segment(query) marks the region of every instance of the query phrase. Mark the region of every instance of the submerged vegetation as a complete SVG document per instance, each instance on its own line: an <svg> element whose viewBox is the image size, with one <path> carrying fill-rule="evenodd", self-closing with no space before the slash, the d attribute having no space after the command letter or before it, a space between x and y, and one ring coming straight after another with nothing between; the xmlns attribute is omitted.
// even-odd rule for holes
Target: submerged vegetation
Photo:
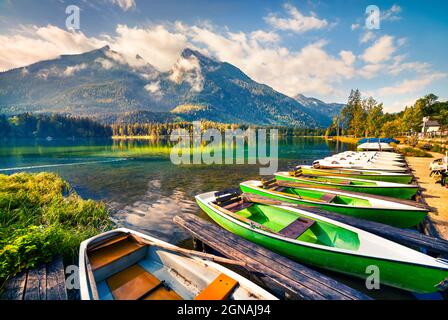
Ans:
<svg viewBox="0 0 448 320"><path fill-rule="evenodd" d="M7 277L27 269L36 267L40 263L49 262L56 255L62 254L66 260L74 259L77 255L80 242L111 227L108 213L104 204L89 200L84 200L71 189L68 183L62 180L58 175L51 173L41 173L35 174L21 173L10 175L0 175L0 286Z"/></svg>

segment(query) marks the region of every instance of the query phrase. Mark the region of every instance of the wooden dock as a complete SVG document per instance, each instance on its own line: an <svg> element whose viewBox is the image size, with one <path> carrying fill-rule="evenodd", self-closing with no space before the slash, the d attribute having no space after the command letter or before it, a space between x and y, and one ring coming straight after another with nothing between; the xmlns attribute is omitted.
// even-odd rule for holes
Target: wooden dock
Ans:
<svg viewBox="0 0 448 320"><path fill-rule="evenodd" d="M187 214L180 216L176 216L173 221L191 233L193 237L207 245L223 255L235 260L245 262L247 270L254 274L264 282L274 289L276 293L284 293L284 298L293 299L320 300L370 300L370 297L313 270L233 234L216 225L206 221L192 214Z"/></svg>
<svg viewBox="0 0 448 320"><path fill-rule="evenodd" d="M48 264L42 264L35 269L22 272L11 278L6 281L2 295L0 297L1 300L67 300L67 294L65 282L65 275L62 257L55 258L55 260Z"/></svg>

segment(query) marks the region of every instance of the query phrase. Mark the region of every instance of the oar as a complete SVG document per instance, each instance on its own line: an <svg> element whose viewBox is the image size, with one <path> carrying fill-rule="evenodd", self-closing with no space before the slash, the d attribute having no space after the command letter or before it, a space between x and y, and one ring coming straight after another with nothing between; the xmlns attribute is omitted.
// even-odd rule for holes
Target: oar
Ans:
<svg viewBox="0 0 448 320"><path fill-rule="evenodd" d="M213 261L232 265L236 265L244 267L247 266L245 262L238 261L221 257L206 253L187 249L176 247L171 246L159 243L152 242L142 238L136 236L131 233L132 238L139 243L151 246L159 247L166 250L182 254L188 256L188 255L195 256L205 259Z"/></svg>

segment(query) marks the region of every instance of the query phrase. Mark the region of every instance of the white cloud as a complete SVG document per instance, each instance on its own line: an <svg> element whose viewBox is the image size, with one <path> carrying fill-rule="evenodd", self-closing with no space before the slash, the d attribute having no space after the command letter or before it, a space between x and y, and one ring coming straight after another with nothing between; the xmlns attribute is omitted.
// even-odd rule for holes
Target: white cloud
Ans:
<svg viewBox="0 0 448 320"><path fill-rule="evenodd" d="M310 16L306 16L301 13L297 8L292 5L287 3L284 7L288 14L289 18L280 18L275 14L269 14L265 19L266 22L275 28L281 30L292 31L298 33L302 33L311 30L316 29L320 29L324 28L328 26L328 22L324 19L320 19L312 13Z"/></svg>
<svg viewBox="0 0 448 320"><path fill-rule="evenodd" d="M351 25L351 30L353 30L351 31L356 30L360 28L360 24L356 23L355 23Z"/></svg>
<svg viewBox="0 0 448 320"><path fill-rule="evenodd" d="M350 51L342 50L339 54L346 65L351 65L355 62L356 58L356 56Z"/></svg>
<svg viewBox="0 0 448 320"><path fill-rule="evenodd" d="M384 21L396 21L401 19L402 18L398 15L402 12L402 8L399 5L395 4L393 4L391 8L382 12L381 16L381 20Z"/></svg>
<svg viewBox="0 0 448 320"><path fill-rule="evenodd" d="M198 60L195 56L191 56L188 58L180 57L177 61L172 68L171 73L169 77L170 80L177 84L179 84L185 81L185 82L189 83L193 91L199 92L202 91L204 83L204 79L201 71L201 67Z"/></svg>
<svg viewBox="0 0 448 320"><path fill-rule="evenodd" d="M150 93L151 93L153 97L158 98L159 98L163 97L163 93L160 86L160 81L155 81L145 85L144 89Z"/></svg>
<svg viewBox="0 0 448 320"><path fill-rule="evenodd" d="M375 41L375 43L364 51L362 58L365 61L369 63L374 64L389 60L392 56L392 55L396 50L394 43L394 37L386 35Z"/></svg>
<svg viewBox="0 0 448 320"><path fill-rule="evenodd" d="M250 37L254 40L263 43L274 43L279 41L280 39L279 35L277 33L273 32L272 31L268 32L261 30L257 30L253 32L251 32Z"/></svg>
<svg viewBox="0 0 448 320"><path fill-rule="evenodd" d="M400 95L417 92L423 89L434 81L439 80L446 77L448 75L445 73L434 73L432 74L424 75L418 78L409 80L410 79L406 79L392 86L386 87L381 88L376 91L380 95Z"/></svg>
<svg viewBox="0 0 448 320"><path fill-rule="evenodd" d="M82 32L67 31L51 25L45 27L27 26L17 30L13 30L14 35L0 35L0 70L5 70L31 64L42 60L53 59L62 54L77 54L103 46L107 43L94 38L87 38Z"/></svg>
<svg viewBox="0 0 448 320"><path fill-rule="evenodd" d="M375 34L371 31L366 31L368 32L363 33L361 37L360 38L360 43L365 43L369 42L375 38Z"/></svg>
<svg viewBox="0 0 448 320"><path fill-rule="evenodd" d="M406 56L402 55L398 55L393 58L393 62L388 68L388 72L392 75L396 76L401 73L407 71L420 74L429 72L431 66L429 63L423 62L415 62L417 61L409 62L403 62Z"/></svg>
<svg viewBox="0 0 448 320"><path fill-rule="evenodd" d="M86 63L82 63L77 65L71 66L66 67L66 68L63 73L65 77L66 76L71 76L76 73L87 68L87 64Z"/></svg>
<svg viewBox="0 0 448 320"><path fill-rule="evenodd" d="M367 79L371 79L379 75L381 71L383 71L385 67L383 64L367 64L363 66L358 72L362 77Z"/></svg>
<svg viewBox="0 0 448 320"><path fill-rule="evenodd" d="M146 28L132 28L125 25L118 25L116 29L116 36L110 39L112 49L118 51L126 57L133 60L138 53L141 57L146 61L163 71L169 70L175 62L183 48L188 47L188 40L187 36L179 32L172 32L162 25L153 26Z"/></svg>
<svg viewBox="0 0 448 320"><path fill-rule="evenodd" d="M125 11L129 10L130 9L135 8L136 6L135 0L110 0L113 4L117 5L122 9Z"/></svg>
<svg viewBox="0 0 448 320"><path fill-rule="evenodd" d="M98 58L94 61L100 64L103 69L108 70L114 67L115 65L115 64L112 60L103 58Z"/></svg>

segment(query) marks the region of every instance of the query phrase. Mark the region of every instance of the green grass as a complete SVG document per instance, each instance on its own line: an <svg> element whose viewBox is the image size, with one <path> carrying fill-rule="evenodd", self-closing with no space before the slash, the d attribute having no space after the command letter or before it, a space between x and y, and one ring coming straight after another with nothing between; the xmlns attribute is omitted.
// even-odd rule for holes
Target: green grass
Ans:
<svg viewBox="0 0 448 320"><path fill-rule="evenodd" d="M66 260L73 261L77 258L80 242L111 227L108 211L103 203L99 203L92 200L84 200L71 190L69 184L53 173L40 173L36 174L19 173L11 175L0 175L0 285L9 277L23 270L34 268L40 263L50 262L57 255L62 254Z"/></svg>

